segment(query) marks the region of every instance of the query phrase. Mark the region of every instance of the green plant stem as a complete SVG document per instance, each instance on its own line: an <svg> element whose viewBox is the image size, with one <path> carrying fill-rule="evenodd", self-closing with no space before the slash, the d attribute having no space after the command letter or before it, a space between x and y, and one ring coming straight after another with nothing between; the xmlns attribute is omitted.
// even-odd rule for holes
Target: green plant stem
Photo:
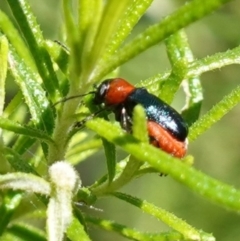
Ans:
<svg viewBox="0 0 240 241"><path fill-rule="evenodd" d="M64 0L63 3L65 22L68 38L68 42L70 46L70 52L72 53L72 57L70 60L69 72L70 88L69 92L67 97L84 94L88 89L90 85L84 81L81 77L81 72L79 66L79 62L81 59L79 55L81 54L80 46L78 46L80 40L79 37L79 29L75 29L75 22L72 16L72 12L68 1ZM68 135L72 128L75 119L74 115L78 106L81 101L80 97L63 103L63 107L57 118L53 135L53 139L56 144L49 147L48 159L49 163L52 163L59 160L64 160L69 139Z"/></svg>
<svg viewBox="0 0 240 241"><path fill-rule="evenodd" d="M57 161L64 160L67 146L68 134L75 120L75 118L73 117L79 102L79 100L78 99L74 99L71 101L65 102L63 108L61 115L58 116L55 128L53 134L52 138L55 144L49 146L48 158L48 162L51 164ZM75 93L75 91L73 95L77 94ZM71 96L71 92L69 95Z"/></svg>
<svg viewBox="0 0 240 241"><path fill-rule="evenodd" d="M118 178L111 183L105 182L101 185L91 189L92 193L97 196L101 196L106 195L113 192L117 190L128 183L134 176L134 174L138 171L142 164L142 163L131 156L126 166Z"/></svg>

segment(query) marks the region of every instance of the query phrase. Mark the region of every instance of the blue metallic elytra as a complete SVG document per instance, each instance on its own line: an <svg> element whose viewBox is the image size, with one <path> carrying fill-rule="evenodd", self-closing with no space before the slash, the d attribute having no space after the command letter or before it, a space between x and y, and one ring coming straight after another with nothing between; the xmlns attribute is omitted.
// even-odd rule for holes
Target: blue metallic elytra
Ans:
<svg viewBox="0 0 240 241"><path fill-rule="evenodd" d="M138 104L142 105L144 108L148 119L157 123L172 134L175 138L181 141L185 140L188 134L188 128L186 123L178 112L162 100L151 94L144 88L137 88L129 94L125 101L128 104L125 104L126 108L128 114L131 115L134 107Z"/></svg>

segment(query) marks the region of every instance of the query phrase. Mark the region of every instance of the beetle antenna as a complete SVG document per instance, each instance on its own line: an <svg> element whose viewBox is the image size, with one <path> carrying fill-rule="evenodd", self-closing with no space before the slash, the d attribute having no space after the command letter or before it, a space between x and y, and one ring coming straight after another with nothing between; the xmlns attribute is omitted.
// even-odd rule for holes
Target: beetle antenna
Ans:
<svg viewBox="0 0 240 241"><path fill-rule="evenodd" d="M105 111L105 109L101 109L93 113L87 117L82 120L77 122L74 126L77 128L82 128L87 121L91 120L95 117L97 116L104 111Z"/></svg>
<svg viewBox="0 0 240 241"><path fill-rule="evenodd" d="M52 105L53 107L60 103L65 102L69 100L85 96L90 94L94 94L95 92L96 91L92 91L86 94L76 95L75 95L68 97L66 97L56 102Z"/></svg>

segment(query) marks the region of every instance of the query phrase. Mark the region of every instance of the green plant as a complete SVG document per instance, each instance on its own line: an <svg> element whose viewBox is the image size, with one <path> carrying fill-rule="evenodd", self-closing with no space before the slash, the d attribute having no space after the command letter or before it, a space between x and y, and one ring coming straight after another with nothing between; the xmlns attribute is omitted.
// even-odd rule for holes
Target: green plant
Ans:
<svg viewBox="0 0 240 241"><path fill-rule="evenodd" d="M172 68L170 71L152 77L137 84L146 88L170 104L183 80L187 90L186 105L183 115L190 125L189 142L193 141L231 110L240 100L240 87L236 88L199 119L199 114L202 101L202 88L199 78L202 73L233 64L239 64L239 47L195 61L183 28L222 6L228 0L196 0L190 1L165 18L161 22L151 26L127 43L124 42L138 21L152 2L153 0L93 1L89 5L89 0L79 0L77 12L72 10L71 1L63 0L64 21L67 43L71 54L57 43L45 40L33 14L26 0L7 0L18 27L18 31L4 12L0 11L0 88L1 166L0 187L2 191L2 199L0 221L0 228L3 240L12 239L17 237L21 240L62 240L65 233L69 240L90 240L87 231L88 225L93 224L107 230L112 230L125 237L136 240L215 240L212 235L196 229L174 215L148 202L117 191L136 177L153 172L165 173L205 198L214 202L223 207L238 212L240 208L240 191L208 176L190 166L193 157L187 156L182 162L148 144L146 135L145 114L140 106L134 110L133 135L126 134L120 127L108 121L106 115L88 121L85 126L97 134L92 138L89 132L77 129L74 123L95 110L90 97L86 97L82 100L75 99L55 106L51 105L64 97L87 93L92 86L108 76L116 76L117 68L145 50L164 40ZM79 210L74 203L78 201L91 205L98 199L108 194L133 205L167 224L173 230L166 233L144 233L110 221L86 215ZM76 164L101 149L103 145L105 151L108 173L89 187L81 187L80 177L69 162ZM42 204L39 212L28 210L21 213L19 221L12 218L26 192L34 193L29 198ZM8 69L18 87L18 92L5 107L5 83ZM46 220L47 234L39 228L24 221L25 217L38 215ZM115 146L118 146L131 155L116 164ZM78 104L82 101L87 105ZM33 156L29 157L29 151Z"/></svg>

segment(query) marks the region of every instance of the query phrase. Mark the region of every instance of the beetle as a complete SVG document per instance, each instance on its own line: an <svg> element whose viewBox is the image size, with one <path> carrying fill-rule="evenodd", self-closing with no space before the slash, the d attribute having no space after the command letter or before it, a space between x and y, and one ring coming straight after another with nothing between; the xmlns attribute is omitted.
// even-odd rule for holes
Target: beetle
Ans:
<svg viewBox="0 0 240 241"><path fill-rule="evenodd" d="M188 127L186 123L178 112L165 102L149 92L144 88L137 88L122 78L115 78L113 79L107 79L100 84L94 92L94 96L93 100L96 105L100 105L104 104L105 108L111 110L115 115L115 119L120 123L122 128L128 132L131 132L132 126L132 115L134 107L139 104L142 105L146 113L148 134L150 143L155 146L176 157L181 158L185 156L187 149L187 143Z"/></svg>

